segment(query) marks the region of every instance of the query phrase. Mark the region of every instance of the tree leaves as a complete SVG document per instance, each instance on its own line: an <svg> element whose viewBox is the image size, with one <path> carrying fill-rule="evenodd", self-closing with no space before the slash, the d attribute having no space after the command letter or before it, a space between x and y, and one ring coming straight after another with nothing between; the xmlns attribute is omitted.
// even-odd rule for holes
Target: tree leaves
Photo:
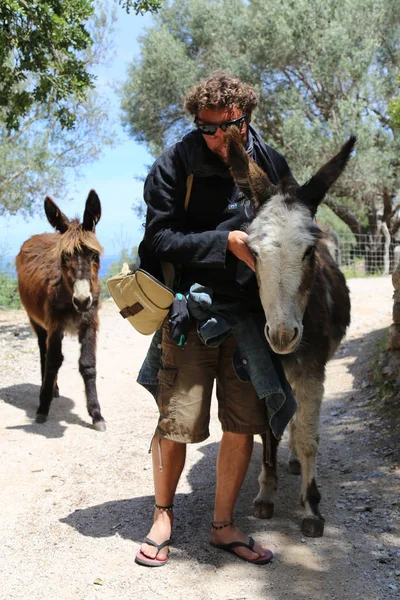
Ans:
<svg viewBox="0 0 400 600"><path fill-rule="evenodd" d="M132 8L135 12L135 14L144 14L145 12L156 13L160 8L164 0L119 0L119 4L129 13Z"/></svg>
<svg viewBox="0 0 400 600"><path fill-rule="evenodd" d="M93 84L94 78L87 70L82 52L88 49L92 43L90 35L84 23L93 15L94 6L92 0L48 0L44 2L37 0L4 0L0 5L0 105L7 129L18 129L21 121L35 105L50 102L56 105L60 123L63 127L72 128L76 117L69 101L73 97L83 102Z"/></svg>
<svg viewBox="0 0 400 600"><path fill-rule="evenodd" d="M37 16L27 19L34 3L20 0L8 1L0 4L0 13L7 8L19 11L14 25L20 36L14 43L15 48L23 48L25 60L0 62L0 69L13 71L19 83L7 91L0 82L0 93L8 94L9 105L0 109L0 214L33 214L42 204L45 193L51 193L62 199L68 192L66 182L67 174L72 173L79 175L84 165L94 160L115 137L110 117L109 101L105 102L90 86L86 86L87 78L81 76L83 70L91 80L90 69L109 54L114 7L109 8L107 0L96 0L96 14L86 6L86 11L82 12L82 6L90 4L79 0L44 3L39 3ZM30 49L29 42L38 22L49 25L47 31L39 32L35 40L41 40L49 46ZM76 62L67 60L73 49L68 44L71 22L76 29L76 60L80 63L79 70L75 69ZM78 20L79 15L83 17L88 14L90 18L84 23ZM60 34L57 43L52 43L52 35ZM88 34L93 41L85 48ZM37 71L27 71L28 65ZM0 31L0 45L4 38ZM66 79L65 86L59 79ZM13 118L15 127L10 127Z"/></svg>

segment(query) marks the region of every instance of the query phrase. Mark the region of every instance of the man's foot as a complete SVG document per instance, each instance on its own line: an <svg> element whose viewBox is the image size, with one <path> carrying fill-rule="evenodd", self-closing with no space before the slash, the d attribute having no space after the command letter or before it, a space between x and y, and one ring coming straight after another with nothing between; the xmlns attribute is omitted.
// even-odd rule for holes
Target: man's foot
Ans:
<svg viewBox="0 0 400 600"><path fill-rule="evenodd" d="M165 540L169 540L171 536L173 517L172 511L161 510L156 508L154 512L154 522L147 537L149 538L157 544L162 544ZM140 549L142 554L147 557L153 559L155 558L160 561L165 562L168 556L169 548L167 545L158 551L156 547L145 543L143 543Z"/></svg>
<svg viewBox="0 0 400 600"><path fill-rule="evenodd" d="M232 524L217 530L213 528L211 530L211 543L215 546L228 551L247 561L256 562L264 560L264 558L267 563L272 557L270 550L265 549L257 542L255 542L251 550L247 547L241 546L235 546L231 549L222 547L236 542L240 542L247 546L251 546L251 542L249 545L249 537L247 536L238 528Z"/></svg>

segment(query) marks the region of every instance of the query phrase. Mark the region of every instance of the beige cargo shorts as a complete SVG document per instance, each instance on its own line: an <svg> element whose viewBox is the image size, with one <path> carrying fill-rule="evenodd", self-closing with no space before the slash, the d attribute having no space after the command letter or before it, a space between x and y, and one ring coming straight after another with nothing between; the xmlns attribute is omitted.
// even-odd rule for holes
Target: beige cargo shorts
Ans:
<svg viewBox="0 0 400 600"><path fill-rule="evenodd" d="M198 336L195 322L191 324L187 342L182 350L170 337L167 319L163 325L162 340L162 367L158 372L159 384L157 395L157 403L160 415L155 434L162 438L184 443L197 443L209 438L210 407L214 380L216 380L216 392L218 403L218 415L223 431L244 434L259 434L269 430L265 401L259 399L250 381L241 381L236 373L233 362L233 355L237 347L235 338L231 336L217 348L212 348L205 345Z"/></svg>

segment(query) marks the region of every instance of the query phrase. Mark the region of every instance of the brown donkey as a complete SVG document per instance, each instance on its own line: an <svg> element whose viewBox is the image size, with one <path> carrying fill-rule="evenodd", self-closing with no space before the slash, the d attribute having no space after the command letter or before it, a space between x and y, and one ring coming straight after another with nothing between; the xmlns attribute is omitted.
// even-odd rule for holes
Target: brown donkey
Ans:
<svg viewBox="0 0 400 600"><path fill-rule="evenodd" d="M355 138L351 137L336 156L324 166L302 187L289 175L277 186L272 184L265 173L249 158L242 144L240 134L232 127L228 134L229 162L238 187L253 204L255 216L248 228L248 243L256 259L256 271L261 301L266 318L265 335L273 351L281 355L282 364L298 405L297 411L289 425L290 471L302 474L301 500L305 510L302 526L303 534L315 537L323 535L324 520L319 511L320 494L316 482L316 457L319 441L319 415L324 390L325 366L336 350L350 322L350 301L345 279L328 249L323 234L314 221L315 214L326 193L345 167L355 143ZM259 478L260 490L254 502L253 515L260 518L271 518L274 508L274 498L277 485L276 458L278 443L273 436L263 435L264 448L262 470ZM270 458L269 465L266 460L267 454Z"/></svg>
<svg viewBox="0 0 400 600"><path fill-rule="evenodd" d="M36 423L44 423L47 419L52 398L58 396L57 375L63 361L62 348L62 339L66 331L78 335L81 348L79 363L79 369L84 381L87 401L87 409L93 421L93 427L99 431L106 431L106 425L100 411L96 387L96 336L99 322L98 317L100 286L98 275L102 248L95 234L95 227L101 217L101 208L100 201L95 191L91 190L87 198L82 225L78 219L69 220L48 195L45 199L44 207L48 221L59 233L47 233L33 236L25 242L16 258L19 293L33 329L37 335L40 352L42 384L40 392L40 403L36 415Z"/></svg>

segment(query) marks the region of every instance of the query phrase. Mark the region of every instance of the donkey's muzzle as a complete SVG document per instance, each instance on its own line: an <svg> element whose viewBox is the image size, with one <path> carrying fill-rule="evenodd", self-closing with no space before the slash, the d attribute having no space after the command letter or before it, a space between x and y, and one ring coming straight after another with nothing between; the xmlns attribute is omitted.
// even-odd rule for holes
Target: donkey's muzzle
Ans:
<svg viewBox="0 0 400 600"><path fill-rule="evenodd" d="M74 296L72 298L72 302L75 308L78 312L83 313L88 311L92 304L92 295L82 299Z"/></svg>
<svg viewBox="0 0 400 600"><path fill-rule="evenodd" d="M292 328L283 325L273 328L267 324L265 327L265 335L273 351L279 354L288 354L296 350L301 338L301 334L299 328L296 327Z"/></svg>

